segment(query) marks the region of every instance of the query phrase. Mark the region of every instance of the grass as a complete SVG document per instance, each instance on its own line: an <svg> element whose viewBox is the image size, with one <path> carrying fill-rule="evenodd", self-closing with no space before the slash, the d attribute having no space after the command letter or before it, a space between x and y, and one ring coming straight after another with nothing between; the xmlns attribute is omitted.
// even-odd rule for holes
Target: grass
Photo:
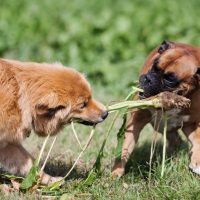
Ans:
<svg viewBox="0 0 200 200"><path fill-rule="evenodd" d="M61 0L57 1L53 0L25 0L0 0L0 56L15 59L48 62L60 61L64 64L71 66L85 73L91 83L95 97L105 104L117 100L122 100L128 93L133 81L138 79L139 70L150 50L159 44L165 39L175 40L200 46L199 34L200 26L198 22L200 1L196 0L187 1L181 0L173 1L151 0L123 0L82 1L78 0L71 1ZM152 162L151 177L149 173L150 148L153 130L148 126L144 129L139 142L126 171L126 175L119 180L112 180L110 173L115 155L117 133L122 123L122 118L118 118L116 123L107 140L102 165L104 170L101 176L97 178L93 184L78 187L83 181L93 165L104 138L105 133L112 118L112 113L104 123L97 126L92 142L73 172L68 178L62 190L67 193L63 198L88 199L187 199L199 199L200 179L188 170L190 148L187 142L172 155L166 155L165 172L161 178L162 144L157 146ZM81 151L69 126L59 134L51 154L45 170L54 175L65 175ZM24 146L34 155L38 155L44 140L33 134L24 142ZM11 193L6 196L0 192L0 199L42 199L41 194L28 194ZM74 125L82 145L87 141L89 131L87 127ZM52 137L46 148L50 148ZM43 160L47 152L45 149Z"/></svg>
<svg viewBox="0 0 200 200"><path fill-rule="evenodd" d="M189 153L190 145L184 140L181 147L172 154L167 154L166 159L164 176L161 176L162 164L162 138L159 134L156 150L153 157L152 162L151 172L149 164L150 158L151 139L153 139L153 129L148 125L143 131L136 148L126 168L126 175L120 179L112 179L110 172L113 163L114 155L113 149L115 145L114 138L114 132L118 131L114 129L112 134L108 139L103 160L104 170L100 177L96 178L92 184L87 184L83 185L87 173L91 168L102 142L102 138L100 136L103 124L98 127L91 144L83 156L82 160L68 178L63 187L58 193L62 198L89 199L171 199L199 199L200 179L188 170L189 158ZM45 169L55 175L65 175L66 173L71 167L75 159L80 152L80 148L69 127L62 134L58 135L57 141L54 146L50 161ZM41 194L28 194L30 193L23 194L11 193L9 195L9 199L34 199L41 198ZM39 152L40 146L39 144L37 149L34 143L42 144L35 135L31 135L26 143L31 151ZM88 128L85 128L84 133L81 126L76 126L77 132L81 131L84 135L80 135L81 141L86 141ZM60 147L62 141L65 141L61 152ZM1 199L8 198L2 194ZM118 124L116 124L115 129L118 129ZM60 156L66 149L68 153L66 152ZM149 172L151 175L151 179L149 179ZM63 194L59 192L65 192ZM68 138L66 142L66 137Z"/></svg>

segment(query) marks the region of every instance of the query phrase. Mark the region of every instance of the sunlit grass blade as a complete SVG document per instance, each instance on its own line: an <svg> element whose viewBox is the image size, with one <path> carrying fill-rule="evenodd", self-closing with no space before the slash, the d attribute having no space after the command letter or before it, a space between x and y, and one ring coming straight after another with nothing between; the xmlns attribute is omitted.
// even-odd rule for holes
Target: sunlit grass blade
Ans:
<svg viewBox="0 0 200 200"><path fill-rule="evenodd" d="M44 162L41 168L40 173L41 174L44 169L48 159L50 155L52 149L54 145L57 138L57 134L54 138L49 150Z"/></svg>
<svg viewBox="0 0 200 200"><path fill-rule="evenodd" d="M165 166L166 153L166 149L167 137L167 117L165 114L164 119L164 123L163 138L163 147L162 162L161 173L161 177L163 177L164 176Z"/></svg>
<svg viewBox="0 0 200 200"><path fill-rule="evenodd" d="M74 126L74 122L72 120L71 124L72 130L77 141L81 149L82 151L83 149L83 148L77 134Z"/></svg>
<svg viewBox="0 0 200 200"><path fill-rule="evenodd" d="M53 190L60 187L65 179L67 178L75 167L78 162L80 158L83 154L89 145L93 137L95 129L95 127L93 127L90 133L90 135L87 142L80 153L72 166L66 175L59 181L58 181L47 187L47 189L52 190Z"/></svg>

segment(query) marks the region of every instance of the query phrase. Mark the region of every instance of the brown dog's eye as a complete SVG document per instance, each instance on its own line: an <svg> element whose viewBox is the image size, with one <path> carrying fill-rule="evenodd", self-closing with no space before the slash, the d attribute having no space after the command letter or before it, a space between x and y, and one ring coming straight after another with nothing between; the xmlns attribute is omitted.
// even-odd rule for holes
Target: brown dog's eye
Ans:
<svg viewBox="0 0 200 200"><path fill-rule="evenodd" d="M164 74L163 77L163 79L165 86L169 87L173 87L177 86L180 82L180 81L176 76L174 73L167 73L169 74Z"/></svg>
<svg viewBox="0 0 200 200"><path fill-rule="evenodd" d="M172 73L168 73L170 74L164 74L163 76L164 80L168 82L172 82L176 81L176 76Z"/></svg>
<svg viewBox="0 0 200 200"><path fill-rule="evenodd" d="M81 106L81 109L85 108L86 107L87 107L88 102L85 101Z"/></svg>

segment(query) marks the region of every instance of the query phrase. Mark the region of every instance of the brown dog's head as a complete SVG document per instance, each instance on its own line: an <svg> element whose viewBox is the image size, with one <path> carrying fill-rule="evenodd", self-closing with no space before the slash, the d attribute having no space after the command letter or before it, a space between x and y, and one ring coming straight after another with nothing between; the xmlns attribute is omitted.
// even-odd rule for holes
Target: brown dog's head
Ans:
<svg viewBox="0 0 200 200"><path fill-rule="evenodd" d="M187 96L191 92L198 87L198 75L200 71L198 67L200 67L200 49L192 46L180 43L176 43L167 41L164 41L161 45L152 51L145 62L141 72L141 74L139 79L140 87L145 91L139 94L141 98L146 98L157 94L164 91L170 91L175 92L180 95Z"/></svg>
<svg viewBox="0 0 200 200"><path fill-rule="evenodd" d="M69 68L60 67L58 68L50 68L43 71L40 68L40 73L41 79L36 82L32 84L32 91L30 91L30 95L34 102L35 108L33 120L33 128L39 135L56 134L60 128L64 125L69 123L73 121L87 125L95 125L103 121L107 117L108 113L105 107L101 103L97 101L93 98L90 86L86 79L83 75L78 72L74 70ZM34 76L33 72L31 76Z"/></svg>

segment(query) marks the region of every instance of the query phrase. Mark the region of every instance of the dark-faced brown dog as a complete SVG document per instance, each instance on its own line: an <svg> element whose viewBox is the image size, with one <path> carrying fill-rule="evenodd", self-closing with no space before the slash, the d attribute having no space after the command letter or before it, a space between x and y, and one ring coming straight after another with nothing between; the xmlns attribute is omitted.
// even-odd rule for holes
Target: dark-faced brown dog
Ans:
<svg viewBox="0 0 200 200"><path fill-rule="evenodd" d="M95 100L92 96L90 85L84 76L75 70L65 67L59 64L52 64L24 62L10 60L0 59L0 164L11 173L24 176L29 171L33 164L34 160L32 156L25 150L21 144L24 139L29 135L31 130L34 130L39 136L56 135L64 125L69 123L74 119L86 125L94 125L101 122L107 117L108 113L103 105ZM52 177L44 173L42 177L42 183L49 184L61 178Z"/></svg>
<svg viewBox="0 0 200 200"><path fill-rule="evenodd" d="M192 151L191 162L189 167L194 173L200 174L200 90L199 86L200 68L200 49L190 45L179 43L164 41L161 45L153 50L147 58L141 71L139 80L140 86L145 92L138 94L142 98L147 98L165 91L169 91L188 98L191 102L190 108L184 109L174 109L166 112L169 117L168 124L168 129L167 136L169 140L169 146L172 146L180 142L180 138L178 137L177 130L182 127L182 129L185 134L192 143ZM140 132L147 123L152 123L154 119L155 110L147 109L145 110L140 110L132 112L127 124L124 141L123 144L121 160L116 160L112 172L114 176L122 176L124 173L124 168L137 142ZM160 131L163 131L162 124L161 127Z"/></svg>

